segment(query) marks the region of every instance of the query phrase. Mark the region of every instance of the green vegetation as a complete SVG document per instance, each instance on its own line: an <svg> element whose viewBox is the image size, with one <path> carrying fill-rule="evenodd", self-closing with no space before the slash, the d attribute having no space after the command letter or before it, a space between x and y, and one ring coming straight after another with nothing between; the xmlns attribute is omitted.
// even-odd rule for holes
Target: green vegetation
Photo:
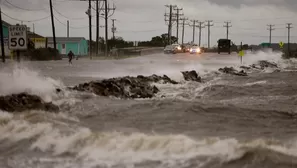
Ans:
<svg viewBox="0 0 297 168"><path fill-rule="evenodd" d="M285 51L284 50L282 56L284 59L297 58L297 50L293 51L289 51L291 52Z"/></svg>
<svg viewBox="0 0 297 168"><path fill-rule="evenodd" d="M62 60L62 56L59 54L58 50L54 50L53 48L38 48L40 49L35 49L28 52L28 59L31 60L45 61L50 60Z"/></svg>

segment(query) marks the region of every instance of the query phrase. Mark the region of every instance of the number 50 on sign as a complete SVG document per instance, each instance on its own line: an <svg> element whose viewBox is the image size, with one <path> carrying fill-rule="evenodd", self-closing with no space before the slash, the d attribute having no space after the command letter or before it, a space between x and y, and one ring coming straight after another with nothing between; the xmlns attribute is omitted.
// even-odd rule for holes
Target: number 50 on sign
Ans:
<svg viewBox="0 0 297 168"><path fill-rule="evenodd" d="M10 51L11 50L26 50L27 48L27 27L24 25L16 25L12 26L9 26L9 37L8 42Z"/></svg>

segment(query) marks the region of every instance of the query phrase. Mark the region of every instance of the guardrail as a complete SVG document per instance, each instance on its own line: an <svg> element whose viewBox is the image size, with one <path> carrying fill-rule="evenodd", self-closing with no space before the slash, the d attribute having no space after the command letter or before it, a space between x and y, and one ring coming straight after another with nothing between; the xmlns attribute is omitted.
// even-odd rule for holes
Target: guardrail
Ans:
<svg viewBox="0 0 297 168"><path fill-rule="evenodd" d="M138 56L154 54L156 53L160 53L162 52L164 48L162 47L155 47L151 48L123 48L117 49L118 55L119 56L125 56L130 55L128 56L138 55Z"/></svg>

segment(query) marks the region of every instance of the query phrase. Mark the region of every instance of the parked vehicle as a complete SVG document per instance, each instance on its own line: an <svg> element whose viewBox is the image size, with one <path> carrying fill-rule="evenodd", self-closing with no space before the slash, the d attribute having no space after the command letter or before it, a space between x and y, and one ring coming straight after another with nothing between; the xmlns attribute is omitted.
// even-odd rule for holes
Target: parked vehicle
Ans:
<svg viewBox="0 0 297 168"><path fill-rule="evenodd" d="M167 45L164 49L164 53L167 54L176 54L177 52L177 50L175 46L171 45Z"/></svg>
<svg viewBox="0 0 297 168"><path fill-rule="evenodd" d="M172 47L173 45L177 53L182 53L183 51L182 46L178 44L172 44Z"/></svg>
<svg viewBox="0 0 297 168"><path fill-rule="evenodd" d="M231 52L231 40L227 39L219 39L218 42L218 54L220 54L222 52L227 52L229 55Z"/></svg>
<svg viewBox="0 0 297 168"><path fill-rule="evenodd" d="M189 45L184 45L183 48L183 52L190 52L191 46Z"/></svg>

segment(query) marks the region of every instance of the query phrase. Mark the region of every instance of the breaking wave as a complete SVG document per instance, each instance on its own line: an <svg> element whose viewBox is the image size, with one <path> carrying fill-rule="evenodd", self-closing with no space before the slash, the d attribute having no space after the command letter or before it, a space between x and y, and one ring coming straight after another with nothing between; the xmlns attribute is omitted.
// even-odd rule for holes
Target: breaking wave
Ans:
<svg viewBox="0 0 297 168"><path fill-rule="evenodd" d="M63 88L64 86L62 82L49 77L45 77L41 75L36 71L23 66L18 65L14 65L16 66L6 68L1 70L0 75L0 95L7 95L19 93L24 92L37 95L44 99L46 101L52 101L55 94L56 88Z"/></svg>
<svg viewBox="0 0 297 168"><path fill-rule="evenodd" d="M166 167L186 167L191 164L197 167L203 167L208 164L232 164L235 162L242 167L244 162L251 161L255 158L260 162L265 159L273 163L277 157L284 157L283 162L297 166L297 164L294 160L297 156L297 145L296 141L285 143L274 140L265 140L261 139L247 142L241 142L233 138L208 138L194 139L184 135L166 135L135 133L129 134L125 134L117 132L94 132L87 128L79 127L75 128L66 126L58 128L55 124L44 122L30 123L30 122L7 113L0 112L0 120L2 124L0 128L0 141L2 145L5 144L12 148L16 145L18 150L1 152L0 156L5 157L8 153L13 152L28 150L35 152L51 153L48 159L52 158L53 164L61 164L56 158L66 158L71 159L71 162L76 164L82 162L94 165L111 167L116 166L125 167L128 165L136 167L145 167L144 165L151 165ZM18 143L24 143L24 141L30 142L28 145L18 146ZM41 157L39 161L43 162Z"/></svg>

